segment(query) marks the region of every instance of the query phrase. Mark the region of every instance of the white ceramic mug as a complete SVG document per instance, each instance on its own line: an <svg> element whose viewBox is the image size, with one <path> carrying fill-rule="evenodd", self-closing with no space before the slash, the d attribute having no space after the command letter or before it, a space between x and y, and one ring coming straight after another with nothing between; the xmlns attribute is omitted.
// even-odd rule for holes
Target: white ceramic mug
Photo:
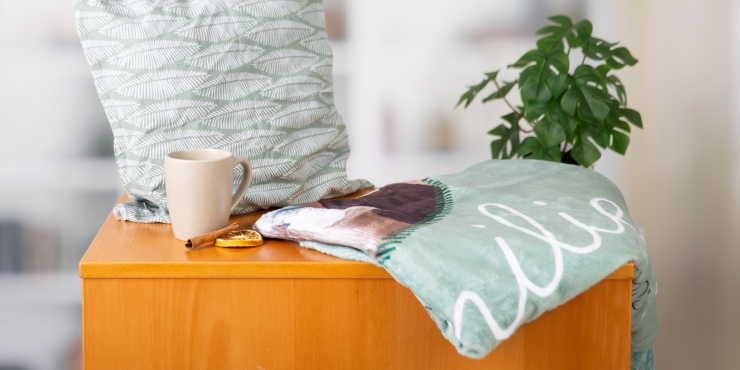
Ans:
<svg viewBox="0 0 740 370"><path fill-rule="evenodd" d="M190 149L170 152L165 159L166 188L170 218L176 239L185 240L229 226L229 216L247 191L252 179L252 170L250 162L245 158L233 155L230 151L212 149ZM241 184L233 195L233 167L238 164L243 166L244 173Z"/></svg>

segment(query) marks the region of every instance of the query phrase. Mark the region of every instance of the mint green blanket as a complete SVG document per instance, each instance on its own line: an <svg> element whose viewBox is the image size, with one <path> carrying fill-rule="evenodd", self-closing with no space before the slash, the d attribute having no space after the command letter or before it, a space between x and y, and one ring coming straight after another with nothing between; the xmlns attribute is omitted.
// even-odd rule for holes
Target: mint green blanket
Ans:
<svg viewBox="0 0 740 370"><path fill-rule="evenodd" d="M539 161L508 161L488 160L458 173L405 183L391 184L356 200L334 200L287 207L262 216L254 226L265 236L302 241L303 246L344 258L367 261L383 267L398 281L409 288L426 308L442 333L464 356L482 358L523 324L564 303L593 286L619 267L631 261L636 263L636 276L633 281L632 342L632 369L653 369L652 344L657 335L656 288L652 262L645 242L635 228L619 190L606 178L594 171L576 166Z"/></svg>

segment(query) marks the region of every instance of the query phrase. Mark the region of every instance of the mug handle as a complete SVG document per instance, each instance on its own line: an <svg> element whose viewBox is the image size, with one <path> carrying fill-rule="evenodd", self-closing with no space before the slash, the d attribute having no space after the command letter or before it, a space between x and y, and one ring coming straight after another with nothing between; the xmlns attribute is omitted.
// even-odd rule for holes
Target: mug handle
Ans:
<svg viewBox="0 0 740 370"><path fill-rule="evenodd" d="M234 156L234 164L237 165L238 164L242 166L243 170L243 174L242 181L232 198L231 209L232 213L246 193L251 183L252 179L252 167L248 159L240 156Z"/></svg>

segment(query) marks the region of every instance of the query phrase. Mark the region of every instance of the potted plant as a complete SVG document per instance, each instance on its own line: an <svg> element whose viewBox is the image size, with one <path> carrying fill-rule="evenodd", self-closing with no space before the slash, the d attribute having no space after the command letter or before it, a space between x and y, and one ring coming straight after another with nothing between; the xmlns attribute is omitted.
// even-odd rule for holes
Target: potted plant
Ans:
<svg viewBox="0 0 740 370"><path fill-rule="evenodd" d="M592 36L592 25L587 19L573 24L569 17L560 15L547 18L555 24L540 29L535 34L544 36L537 41L537 48L526 53L516 62L507 67L520 70L518 79L509 82L496 80L500 71L485 73L486 78L463 94L458 103L468 107L478 95L492 82L496 89L489 95L481 100L483 104L501 98L513 111L502 117L507 124L501 124L487 133L499 137L491 142L492 158L510 159L515 156L527 159L539 159L591 167L602 155L597 146L608 148L624 155L629 144L630 123L641 128L642 124L641 116L637 111L628 108L625 87L613 72L627 66L633 66L639 61L630 54L628 49ZM505 97L516 85L524 105L515 107ZM574 49L580 49L583 57L575 64L570 61ZM534 133L521 140L521 133ZM586 64L587 59L595 63Z"/></svg>

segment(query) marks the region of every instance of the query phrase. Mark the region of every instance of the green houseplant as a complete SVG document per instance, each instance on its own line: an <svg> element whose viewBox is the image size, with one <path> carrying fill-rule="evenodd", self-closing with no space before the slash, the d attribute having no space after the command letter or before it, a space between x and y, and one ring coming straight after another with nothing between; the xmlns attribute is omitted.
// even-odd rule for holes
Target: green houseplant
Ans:
<svg viewBox="0 0 740 370"><path fill-rule="evenodd" d="M491 142L492 158L510 159L515 156L527 159L537 159L581 165L589 168L600 158L601 153L597 146L611 149L623 155L629 144L630 123L641 128L642 124L641 116L637 111L627 108L627 98L625 88L613 71L628 66L633 66L638 62L627 49L591 36L592 24L586 19L574 24L568 16L559 15L547 18L555 24L539 29L536 34L545 36L537 40L537 48L526 53L516 62L507 67L520 70L519 78L509 82L496 80L500 71L485 73L485 79L464 93L457 104L467 108L489 83L495 86L493 93L482 99L482 104L500 98L514 111L501 117L509 124L501 124L487 133L499 137ZM524 106L515 107L506 98L507 94L517 85ZM583 55L579 64L573 65L570 59L575 49L580 49ZM534 133L520 141L521 133ZM586 64L587 59L596 63Z"/></svg>

